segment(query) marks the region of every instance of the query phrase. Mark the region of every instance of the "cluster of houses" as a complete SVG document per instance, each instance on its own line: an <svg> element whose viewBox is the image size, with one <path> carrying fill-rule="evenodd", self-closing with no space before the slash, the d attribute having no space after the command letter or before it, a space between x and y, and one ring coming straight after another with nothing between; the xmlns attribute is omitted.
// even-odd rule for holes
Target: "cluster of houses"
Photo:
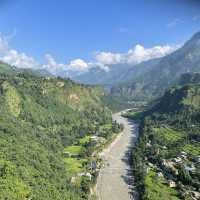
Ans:
<svg viewBox="0 0 200 200"><path fill-rule="evenodd" d="M76 177L74 175L71 179L71 183L76 183L77 178L80 177L87 177L89 181L90 180L91 181L93 176L93 172L98 171L99 167L99 166L96 161L90 161L87 166L86 169L86 171L78 173Z"/></svg>
<svg viewBox="0 0 200 200"><path fill-rule="evenodd" d="M195 158L194 162L188 162L188 155L186 152L182 151L177 157L170 159L163 159L161 160L161 164L159 167L156 165L150 162L149 162L147 157L145 157L145 161L147 162L148 166L146 172L148 173L150 169L155 169L153 170L157 172L157 176L161 178L165 177L163 176L167 177L167 180L169 187L174 188L178 187L177 186L177 180L174 178L172 177L176 177L179 173L179 170L180 166L183 166L185 171L186 171L192 174L195 174L196 170L196 166L200 164L200 155L195 157ZM199 191L193 190L195 191L190 191L190 196L193 200L197 200L200 199L200 189ZM151 147L151 141L150 141L146 143L146 147ZM165 171L165 175L163 174L163 170L161 169L166 169ZM166 172L171 172L167 174L169 175L166 175ZM166 147L162 147L165 148L166 150Z"/></svg>
<svg viewBox="0 0 200 200"><path fill-rule="evenodd" d="M91 182L94 173L98 172L101 166L100 162L99 162L95 159L91 159L88 163L85 169L85 171L78 173L76 177L72 177L71 179L71 183L75 183L78 177L87 177ZM90 141L96 144L96 146L101 145L101 144L106 142L106 139L105 138L94 135L90 137ZM64 152L64 154L68 157L77 158L78 156L77 154L73 154L69 152ZM93 155L92 153L91 157L95 157L95 152L93 152Z"/></svg>

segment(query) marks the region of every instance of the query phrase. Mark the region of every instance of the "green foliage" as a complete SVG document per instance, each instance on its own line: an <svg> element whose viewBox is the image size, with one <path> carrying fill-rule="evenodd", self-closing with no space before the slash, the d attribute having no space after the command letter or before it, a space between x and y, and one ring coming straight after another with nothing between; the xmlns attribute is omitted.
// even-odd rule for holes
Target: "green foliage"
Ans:
<svg viewBox="0 0 200 200"><path fill-rule="evenodd" d="M90 142L91 138L91 136L86 135L86 136L80 139L79 142L81 146L85 146L86 145Z"/></svg>
<svg viewBox="0 0 200 200"><path fill-rule="evenodd" d="M71 154L78 155L83 151L84 151L82 146L78 146L72 145L74 146L69 146L64 149L65 154L66 152Z"/></svg>
<svg viewBox="0 0 200 200"><path fill-rule="evenodd" d="M17 71L18 70L14 67L12 67L9 65L0 61L0 74L3 74L14 75Z"/></svg>
<svg viewBox="0 0 200 200"><path fill-rule="evenodd" d="M143 117L143 113L139 111L129 111L121 115L124 117L129 118L135 120L139 120Z"/></svg>
<svg viewBox="0 0 200 200"><path fill-rule="evenodd" d="M66 166L66 171L72 175L77 175L77 173L84 171L85 171L84 164L85 163L88 161L85 159L72 158L66 157L65 159L64 157L65 168Z"/></svg>
<svg viewBox="0 0 200 200"><path fill-rule="evenodd" d="M19 176L16 176L17 172L16 166L13 165L12 162L1 160L0 163L0 173L1 177L0 182L0 198L3 199L15 199L19 200L24 199L29 195L30 191L30 189Z"/></svg>
<svg viewBox="0 0 200 200"><path fill-rule="evenodd" d="M154 130L156 134L156 138L157 137L164 140L166 143L167 141L167 144L176 142L180 141L183 137L184 136L183 133L182 133L178 131L176 131L168 127L162 127L158 128L154 128L153 130Z"/></svg>
<svg viewBox="0 0 200 200"><path fill-rule="evenodd" d="M189 154L194 155L192 156L196 156L200 155L200 143L197 143L193 144L187 144L184 146L183 146L182 150L188 153Z"/></svg>
<svg viewBox="0 0 200 200"><path fill-rule="evenodd" d="M145 178L144 184L145 188L145 193L143 198L145 199L152 200L179 200L178 196L178 192L176 190L169 187L167 181L163 178L158 177L156 173L152 170L151 169Z"/></svg>
<svg viewBox="0 0 200 200"><path fill-rule="evenodd" d="M192 85L185 85L179 88L175 87L167 91L163 97L159 99L153 107L143 113L143 117L141 121L139 130L140 134L139 140L134 148L133 159L133 169L136 179L137 187L141 195L141 198L145 200L156 199L164 200L167 199L192 199L190 191L193 190L198 190L200 183L200 177L199 175L200 171L196 158L200 153L200 125L199 127L200 119L200 107L199 103L200 95L199 91L200 85L190 84ZM176 185L175 189L171 189L166 182L166 180L171 180L175 181ZM162 172L162 177L157 176L158 172Z"/></svg>
<svg viewBox="0 0 200 200"><path fill-rule="evenodd" d="M5 92L5 100L6 106L11 114L15 116L16 117L18 117L20 113L20 98L15 88L11 86L8 82L4 82L2 86L3 92Z"/></svg>
<svg viewBox="0 0 200 200"><path fill-rule="evenodd" d="M70 183L72 176L76 176L78 172L82 172L86 170L87 157L91 152L91 148L87 144L90 136L97 135L107 137L112 134L113 127L111 113L104 105L102 98L103 93L101 89L77 84L70 80L65 80L58 78L47 78L34 76L29 73L16 73L11 74L1 74L0 81L0 199L6 199L19 200L23 199L42 200L80 200L85 199L88 194L83 195L87 188L84 183L80 186L73 185ZM83 158L78 158L66 157L64 151L69 151L69 153L80 154Z"/></svg>
<svg viewBox="0 0 200 200"><path fill-rule="evenodd" d="M118 112L125 109L132 107L132 105L128 104L126 101L126 99L119 97L109 94L106 94L102 99L105 104L114 112Z"/></svg>

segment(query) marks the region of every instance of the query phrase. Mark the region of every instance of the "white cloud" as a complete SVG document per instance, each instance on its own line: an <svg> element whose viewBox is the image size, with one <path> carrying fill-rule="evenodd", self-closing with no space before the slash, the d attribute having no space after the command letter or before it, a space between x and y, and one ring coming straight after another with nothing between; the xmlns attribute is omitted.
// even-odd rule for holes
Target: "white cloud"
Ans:
<svg viewBox="0 0 200 200"><path fill-rule="evenodd" d="M104 52L98 52L100 53L96 53L95 58L97 62L101 63L106 65L115 64L122 62L123 56L123 55L118 53Z"/></svg>
<svg viewBox="0 0 200 200"><path fill-rule="evenodd" d="M80 74L85 72L92 68L97 67L106 71L109 71L109 67L100 62L87 62L82 59L77 59L71 60L67 65L67 63L65 64L57 63L52 55L48 54L45 55L45 56L47 63L47 64L42 65L42 68L46 69L51 72L51 73L56 75L59 71L60 72L67 74L69 76L71 76L71 74Z"/></svg>
<svg viewBox="0 0 200 200"><path fill-rule="evenodd" d="M135 46L135 48L129 50L126 56L127 57L126 62L129 64L136 64L145 61L155 58L163 57L164 56L172 52L177 49L177 46L173 47L169 46L170 45L162 46L157 46L150 48L145 48L141 45L139 44Z"/></svg>
<svg viewBox="0 0 200 200"><path fill-rule="evenodd" d="M59 70L64 70L66 67L66 65L64 64L57 63L54 58L51 54L46 54L45 57L47 63L42 65L42 69L43 68L47 70L53 74L54 74Z"/></svg>
<svg viewBox="0 0 200 200"><path fill-rule="evenodd" d="M47 62L46 64L42 65L42 69L43 68L51 72L51 73L56 75L57 73L62 72L67 74L70 75L70 72L77 72L81 73L84 72L90 68L89 64L83 60L81 59L77 59L70 61L70 63L69 64L57 63L54 57L50 54L46 54L45 57L45 58Z"/></svg>
<svg viewBox="0 0 200 200"><path fill-rule="evenodd" d="M109 72L110 68L106 65L104 63L96 62L91 62L89 63L88 63L90 67L91 68L95 68L93 67L99 68L107 72Z"/></svg>
<svg viewBox="0 0 200 200"><path fill-rule="evenodd" d="M11 65L16 66L20 68L34 68L39 67L39 65L32 57L28 57L25 53L19 53L15 50L12 49L8 51L1 59L2 61Z"/></svg>
<svg viewBox="0 0 200 200"><path fill-rule="evenodd" d="M84 60L80 59L74 59L76 60L72 60L68 66L69 68L70 69L74 71L84 71L89 69L89 67L88 62L87 64Z"/></svg>
<svg viewBox="0 0 200 200"><path fill-rule="evenodd" d="M139 44L132 49L128 50L128 52L126 53L120 53L102 52L96 53L95 58L97 61L98 62L107 65L124 63L129 64L137 64L144 61L150 60L150 59L162 57L172 52L178 48L177 46L171 46L167 45L163 46L157 46L150 48L146 48Z"/></svg>
<svg viewBox="0 0 200 200"><path fill-rule="evenodd" d="M6 39L2 37L0 37L0 60L7 63L11 65L13 65L20 68L34 68L39 67L39 65L33 58L28 56L24 53L19 53L19 52L15 50L10 48Z"/></svg>
<svg viewBox="0 0 200 200"><path fill-rule="evenodd" d="M28 56L24 53L19 53L17 50L10 48L8 43L6 39L0 36L0 60L14 66L21 68L31 68L38 69L40 68L48 70L51 73L55 75L59 74L68 75L69 77L86 72L92 68L99 68L107 72L110 70L110 65L121 64L121 63L125 64L134 65L139 63L145 61L155 58L158 58L166 55L172 52L178 48L178 46L171 46L167 45L163 46L157 46L150 48L146 48L139 44L125 53L99 52L95 53L94 61L90 62L86 62L85 60L78 58L71 61L67 63L58 63L55 59L51 54L47 54L44 56L46 60L44 64L39 63L32 57Z"/></svg>

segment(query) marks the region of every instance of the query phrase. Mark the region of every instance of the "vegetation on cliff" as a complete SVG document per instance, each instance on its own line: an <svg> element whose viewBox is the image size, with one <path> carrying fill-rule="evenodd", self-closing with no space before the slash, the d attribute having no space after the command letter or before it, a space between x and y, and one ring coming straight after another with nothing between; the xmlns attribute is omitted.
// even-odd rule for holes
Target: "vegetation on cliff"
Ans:
<svg viewBox="0 0 200 200"><path fill-rule="evenodd" d="M102 101L103 92L100 88L81 85L77 84L70 80L66 80L58 78L48 78L36 76L29 73L20 73L11 68L7 69L5 64L1 64L0 72L0 176L0 199L6 199L19 200L23 199L42 200L65 200L70 200L87 199L89 195L89 187L95 177L96 159L91 156L99 143L111 137L113 133L120 131L120 126L112 121L111 113L104 105Z"/></svg>

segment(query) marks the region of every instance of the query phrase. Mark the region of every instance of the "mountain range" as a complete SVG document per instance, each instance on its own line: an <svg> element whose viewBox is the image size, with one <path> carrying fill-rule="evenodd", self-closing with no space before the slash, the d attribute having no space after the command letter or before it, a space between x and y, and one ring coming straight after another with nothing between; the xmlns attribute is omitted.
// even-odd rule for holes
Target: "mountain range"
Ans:
<svg viewBox="0 0 200 200"><path fill-rule="evenodd" d="M110 93L114 96L121 97L128 100L137 100L152 99L158 97L164 93L165 89L177 83L181 75L188 72L200 72L200 32L198 32L180 48L168 55L161 58L155 59L150 60L133 66L123 64L119 65L115 65L109 66L110 70L109 72L105 72L105 71L98 68L94 68L89 71L88 72L72 78L82 83L92 84L96 84L101 85L109 89Z"/></svg>

